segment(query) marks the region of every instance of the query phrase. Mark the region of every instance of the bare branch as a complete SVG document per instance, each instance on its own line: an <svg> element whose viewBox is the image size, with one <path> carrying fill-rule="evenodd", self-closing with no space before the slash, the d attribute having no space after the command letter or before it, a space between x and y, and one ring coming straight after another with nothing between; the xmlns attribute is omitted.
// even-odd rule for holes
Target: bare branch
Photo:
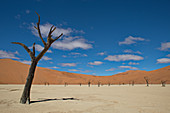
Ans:
<svg viewBox="0 0 170 113"><path fill-rule="evenodd" d="M45 53L46 53L50 46L46 47L48 46L44 47L44 48L39 54L36 58L37 60L37 62L42 58Z"/></svg>
<svg viewBox="0 0 170 113"><path fill-rule="evenodd" d="M52 36L52 32L55 31L53 29L54 25L52 26L51 27L48 35L48 39L46 40L50 40Z"/></svg>
<svg viewBox="0 0 170 113"><path fill-rule="evenodd" d="M60 38L63 34L62 32L61 34L52 41L52 43Z"/></svg>
<svg viewBox="0 0 170 113"><path fill-rule="evenodd" d="M25 44L18 42L10 42L13 44L18 44L22 46L23 48L24 46L24 48L29 54L32 60L34 57L35 57L32 52Z"/></svg>
<svg viewBox="0 0 170 113"><path fill-rule="evenodd" d="M33 27L38 30L39 37L40 37L45 47L46 45L46 43L43 39L42 34L41 36L40 25L39 27L40 23L40 16L36 11L36 13L38 16L38 20L37 27Z"/></svg>
<svg viewBox="0 0 170 113"><path fill-rule="evenodd" d="M56 27L51 31L54 32L56 28Z"/></svg>
<svg viewBox="0 0 170 113"><path fill-rule="evenodd" d="M35 25L34 28L38 30L38 29Z"/></svg>

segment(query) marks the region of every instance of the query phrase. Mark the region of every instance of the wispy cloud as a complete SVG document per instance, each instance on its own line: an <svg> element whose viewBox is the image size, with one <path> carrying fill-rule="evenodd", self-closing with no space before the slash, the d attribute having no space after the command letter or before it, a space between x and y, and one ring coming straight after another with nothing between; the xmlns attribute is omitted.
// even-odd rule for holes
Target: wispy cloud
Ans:
<svg viewBox="0 0 170 113"><path fill-rule="evenodd" d="M139 63L131 62L127 63L130 65L139 65Z"/></svg>
<svg viewBox="0 0 170 113"><path fill-rule="evenodd" d="M77 36L75 37L65 37L61 40L59 40L55 42L52 44L52 48L56 49L65 50L72 50L77 48L86 49L84 50L92 48L92 45L88 43L88 41L81 37Z"/></svg>
<svg viewBox="0 0 170 113"><path fill-rule="evenodd" d="M170 58L159 58L161 59L157 59L157 63L170 63Z"/></svg>
<svg viewBox="0 0 170 113"><path fill-rule="evenodd" d="M97 55L101 55L102 56L106 54L105 52L99 52L101 53L97 53Z"/></svg>
<svg viewBox="0 0 170 113"><path fill-rule="evenodd" d="M59 65L63 66L64 67L69 66L67 67L72 67L78 65L75 63L60 63Z"/></svg>
<svg viewBox="0 0 170 113"><path fill-rule="evenodd" d="M104 63L100 61L93 61L95 62L90 62L87 64L94 65L100 65Z"/></svg>
<svg viewBox="0 0 170 113"><path fill-rule="evenodd" d="M168 57L170 57L170 54L167 54L169 55L165 55Z"/></svg>
<svg viewBox="0 0 170 113"><path fill-rule="evenodd" d="M45 68L54 69L59 69L59 67L54 66L52 67L47 67Z"/></svg>
<svg viewBox="0 0 170 113"><path fill-rule="evenodd" d="M75 69L69 69L69 71L73 71L76 72L80 70Z"/></svg>
<svg viewBox="0 0 170 113"><path fill-rule="evenodd" d="M145 39L140 37L134 37L130 36L126 38L124 39L126 40L119 42L119 45L125 44L128 45L133 44L138 42L136 41L145 41Z"/></svg>
<svg viewBox="0 0 170 113"><path fill-rule="evenodd" d="M87 54L83 54L75 52L71 52L70 54L69 52L69 56L73 56L74 58L77 57L87 57Z"/></svg>
<svg viewBox="0 0 170 113"><path fill-rule="evenodd" d="M40 52L45 48L41 46L42 45L36 44L35 46L35 50L39 52ZM50 50L48 50L47 53L52 53L52 51ZM28 48L32 49L34 47L32 46Z"/></svg>
<svg viewBox="0 0 170 113"><path fill-rule="evenodd" d="M6 58L17 59L21 59L15 56L16 55L20 54L17 52L19 51L13 52L9 52L1 50L0 51L0 58Z"/></svg>
<svg viewBox="0 0 170 113"><path fill-rule="evenodd" d="M43 55L42 60L51 60L53 59L46 56L44 56Z"/></svg>
<svg viewBox="0 0 170 113"><path fill-rule="evenodd" d="M170 42L164 42L166 43L161 43L161 47L159 49L163 51L168 51L170 48Z"/></svg>
<svg viewBox="0 0 170 113"><path fill-rule="evenodd" d="M136 55L126 54L122 54L124 55L111 55L107 56L104 60L115 61L122 61L135 60L135 61L139 60L143 60L144 58L140 56Z"/></svg>
<svg viewBox="0 0 170 113"><path fill-rule="evenodd" d="M18 13L15 17L15 19L19 19L17 20L21 19L21 15L19 14Z"/></svg>
<svg viewBox="0 0 170 113"><path fill-rule="evenodd" d="M27 15L28 14L30 13L30 10L27 10L25 11Z"/></svg>
<svg viewBox="0 0 170 113"><path fill-rule="evenodd" d="M57 27L56 26L56 30L53 32L53 36L55 37L58 36L62 33L67 36L70 35L71 31L72 32L74 31L70 28L65 29ZM40 25L40 28L42 35L44 38L48 36L49 31L52 25L53 24L46 23L48 24ZM35 36L39 37L37 30L33 27L36 25L32 23L32 27L31 28L32 32Z"/></svg>
<svg viewBox="0 0 170 113"><path fill-rule="evenodd" d="M139 51L134 51L130 49L127 49L122 52L127 53L132 53L143 54Z"/></svg>
<svg viewBox="0 0 170 113"><path fill-rule="evenodd" d="M18 61L25 64L29 64L30 66L31 62L32 61L23 60L25 61Z"/></svg>
<svg viewBox="0 0 170 113"><path fill-rule="evenodd" d="M130 66L119 66L119 68L123 68L134 69L134 70L138 69L138 68Z"/></svg>
<svg viewBox="0 0 170 113"><path fill-rule="evenodd" d="M116 68L112 68L105 70L106 71L114 71L115 69Z"/></svg>

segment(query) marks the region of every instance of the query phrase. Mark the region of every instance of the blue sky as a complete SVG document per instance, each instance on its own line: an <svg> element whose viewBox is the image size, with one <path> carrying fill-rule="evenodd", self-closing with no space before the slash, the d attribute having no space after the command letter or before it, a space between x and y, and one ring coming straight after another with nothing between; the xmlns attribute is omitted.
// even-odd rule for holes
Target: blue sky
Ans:
<svg viewBox="0 0 170 113"><path fill-rule="evenodd" d="M53 34L53 36L57 36L61 33L65 33L63 37L55 42L39 63L38 66L63 71L86 74L102 76L111 75L129 70L144 70L148 71L164 67L170 65L170 6L170 0L49 0L27 0L29 1L21 0L5 0L1 1L0 8L1 19L0 24L1 37L0 48L0 58L9 58L29 64L30 60L28 53L21 46L12 44L9 42L22 42L30 48L35 41L36 45L36 55L43 49L43 45L33 26L39 21L35 11L38 12L41 17L40 28L45 41L51 25L55 25L57 29Z"/></svg>

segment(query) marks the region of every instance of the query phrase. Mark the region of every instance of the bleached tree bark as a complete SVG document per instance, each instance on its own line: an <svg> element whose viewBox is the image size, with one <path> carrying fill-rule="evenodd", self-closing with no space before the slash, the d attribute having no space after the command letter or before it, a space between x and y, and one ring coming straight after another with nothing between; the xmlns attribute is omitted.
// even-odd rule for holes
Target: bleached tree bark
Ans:
<svg viewBox="0 0 170 113"><path fill-rule="evenodd" d="M60 38L63 34L62 32L57 38L56 36L53 40L52 35L52 33L55 31L56 27L52 26L50 30L47 38L47 42L45 42L41 34L40 27L40 16L36 11L37 16L38 14L38 19L37 26L34 26L35 29L37 29L39 36L40 37L43 44L44 44L44 48L36 57L35 54L35 42L33 45L33 51L30 50L25 44L18 42L12 42L13 44L17 44L22 46L28 53L31 58L31 66L30 66L28 75L26 81L25 85L20 101L20 103L25 104L27 103L30 104L30 93L31 87L34 77L34 75L36 68L37 65L39 60L40 60L50 47L52 43Z"/></svg>

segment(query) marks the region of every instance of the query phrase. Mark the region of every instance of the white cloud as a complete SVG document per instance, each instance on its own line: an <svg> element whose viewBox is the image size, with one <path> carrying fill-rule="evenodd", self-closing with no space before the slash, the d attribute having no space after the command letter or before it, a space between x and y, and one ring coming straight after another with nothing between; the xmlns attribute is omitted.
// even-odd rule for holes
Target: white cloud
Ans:
<svg viewBox="0 0 170 113"><path fill-rule="evenodd" d="M44 56L43 55L42 60L51 60L53 59L46 56Z"/></svg>
<svg viewBox="0 0 170 113"><path fill-rule="evenodd" d="M101 55L101 56L105 55L105 52L99 52L101 53L97 53L97 55Z"/></svg>
<svg viewBox="0 0 170 113"><path fill-rule="evenodd" d="M78 53L72 52L69 54L74 55L80 55L82 53Z"/></svg>
<svg viewBox="0 0 170 113"><path fill-rule="evenodd" d="M26 14L29 14L30 12L30 10L26 10Z"/></svg>
<svg viewBox="0 0 170 113"><path fill-rule="evenodd" d="M92 45L90 44L84 39L80 37L76 36L77 37L64 37L63 40L59 40L55 42L52 44L52 48L56 49L65 50L72 50L78 48L84 49L88 49L92 48Z"/></svg>
<svg viewBox="0 0 170 113"><path fill-rule="evenodd" d="M134 70L138 69L138 68L130 66L119 66L119 68L125 68L132 69L136 69Z"/></svg>
<svg viewBox="0 0 170 113"><path fill-rule="evenodd" d="M59 69L59 67L54 66L52 67L47 67L45 68L54 69Z"/></svg>
<svg viewBox="0 0 170 113"><path fill-rule="evenodd" d="M61 63L60 65L64 67L68 66L71 67L78 65L75 63Z"/></svg>
<svg viewBox="0 0 170 113"><path fill-rule="evenodd" d="M162 59L157 59L157 63L170 63L170 58L160 58Z"/></svg>
<svg viewBox="0 0 170 113"><path fill-rule="evenodd" d="M165 55L168 57L170 57L170 54L167 54L169 55Z"/></svg>
<svg viewBox="0 0 170 113"><path fill-rule="evenodd" d="M25 61L18 61L25 64L29 64L30 66L31 62L32 61L28 61L24 60Z"/></svg>
<svg viewBox="0 0 170 113"><path fill-rule="evenodd" d="M19 14L15 16L15 19L19 19L17 20L21 19L21 15Z"/></svg>
<svg viewBox="0 0 170 113"><path fill-rule="evenodd" d="M73 55L73 57L79 57L84 56L82 57L87 57L87 54L83 54L74 52L72 52L68 55Z"/></svg>
<svg viewBox="0 0 170 113"><path fill-rule="evenodd" d="M114 71L115 69L116 68L112 68L105 70L106 71Z"/></svg>
<svg viewBox="0 0 170 113"><path fill-rule="evenodd" d="M122 52L127 53L132 53L143 54L139 51L136 51L136 52L130 49L127 49Z"/></svg>
<svg viewBox="0 0 170 113"><path fill-rule="evenodd" d="M139 65L139 63L131 62L127 63L130 65Z"/></svg>
<svg viewBox="0 0 170 113"><path fill-rule="evenodd" d="M17 52L19 51L13 52L8 52L1 50L0 51L0 58L6 58L17 59L21 59L15 56L16 55L20 54Z"/></svg>
<svg viewBox="0 0 170 113"><path fill-rule="evenodd" d="M68 57L66 55L62 55L63 59L64 58Z"/></svg>
<svg viewBox="0 0 170 113"><path fill-rule="evenodd" d="M90 62L87 64L94 65L100 65L104 63L100 61L93 61L95 62Z"/></svg>
<svg viewBox="0 0 170 113"><path fill-rule="evenodd" d="M170 48L170 42L164 42L166 43L161 43L161 47L159 49L163 51L168 51Z"/></svg>
<svg viewBox="0 0 170 113"><path fill-rule="evenodd" d="M130 36L126 38L125 37L125 41L119 42L119 45L125 44L129 45L137 42L138 41L145 41L145 39L140 37L134 37Z"/></svg>
<svg viewBox="0 0 170 113"><path fill-rule="evenodd" d="M42 45L36 44L35 45L35 49L36 51L40 52L45 48L41 46ZM52 51L50 50L48 50L47 53L52 53ZM28 48L32 49L34 47L32 46Z"/></svg>
<svg viewBox="0 0 170 113"><path fill-rule="evenodd" d="M143 60L144 58L140 56L136 55L126 54L122 54L124 55L112 55L114 56L110 55L108 56L103 60L116 61L122 61L133 60L137 61L138 60Z"/></svg>
<svg viewBox="0 0 170 113"><path fill-rule="evenodd" d="M69 71L73 71L76 72L80 70L73 69L69 69Z"/></svg>
<svg viewBox="0 0 170 113"><path fill-rule="evenodd" d="M64 36L65 35L68 36L66 35L70 35L71 32L73 32L71 28L69 28L65 29L56 27L56 29L52 34L54 37L59 36L62 32ZM47 24L41 25L40 26L41 33L43 37L47 37L50 29L52 25L53 27L53 25L48 23ZM35 24L32 24L32 29L31 27L32 32L35 36L39 37L38 31L34 28Z"/></svg>

